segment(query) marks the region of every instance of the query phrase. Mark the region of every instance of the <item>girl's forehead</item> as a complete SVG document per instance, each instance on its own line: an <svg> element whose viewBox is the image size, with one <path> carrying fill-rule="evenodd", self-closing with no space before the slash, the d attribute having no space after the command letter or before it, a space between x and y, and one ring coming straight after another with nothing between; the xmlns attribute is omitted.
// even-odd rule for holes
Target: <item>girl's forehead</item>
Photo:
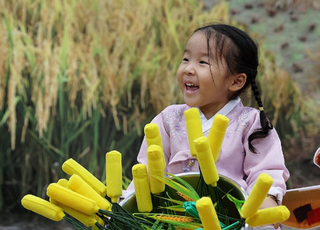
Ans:
<svg viewBox="0 0 320 230"><path fill-rule="evenodd" d="M205 34L202 32L196 32L191 36L187 42L186 47L186 49L190 48L205 49L207 50L207 40Z"/></svg>
<svg viewBox="0 0 320 230"><path fill-rule="evenodd" d="M188 41L193 40L206 41L206 34L202 31L198 31L194 33L193 33L189 39Z"/></svg>
<svg viewBox="0 0 320 230"><path fill-rule="evenodd" d="M189 39L186 45L185 50L185 54L197 55L199 57L209 57L214 61L210 63L212 64L216 63L218 66L222 65L222 66L226 65L225 52L229 52L227 50L230 44L229 43L227 38L221 38L226 40L223 41L225 42L218 41L219 39L214 31L210 32L210 36L209 37L206 31L203 31L199 30L201 31L196 31Z"/></svg>
<svg viewBox="0 0 320 230"><path fill-rule="evenodd" d="M216 52L216 48L215 35L211 34L210 38L209 36L209 39L204 31L197 31L191 36L187 42L185 49L185 51L190 50L196 50L199 52L204 53L208 55L208 51L210 54L210 56L215 54Z"/></svg>

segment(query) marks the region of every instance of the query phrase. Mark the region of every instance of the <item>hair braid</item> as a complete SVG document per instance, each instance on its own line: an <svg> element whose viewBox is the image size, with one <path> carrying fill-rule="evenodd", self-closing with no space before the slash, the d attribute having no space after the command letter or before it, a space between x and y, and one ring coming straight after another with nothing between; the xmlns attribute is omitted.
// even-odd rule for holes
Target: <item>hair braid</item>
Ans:
<svg viewBox="0 0 320 230"><path fill-rule="evenodd" d="M266 116L264 110L262 109L260 109L260 119L261 127L260 129L256 129L255 132L250 135L248 140L249 140L249 150L255 153L255 149L252 144L252 141L255 139L259 139L268 136L269 132L269 130L273 129L273 126L269 120ZM259 108L263 108L263 106L258 88L256 82L254 78L252 78L251 81L251 88L253 92L255 99L256 100L259 107Z"/></svg>

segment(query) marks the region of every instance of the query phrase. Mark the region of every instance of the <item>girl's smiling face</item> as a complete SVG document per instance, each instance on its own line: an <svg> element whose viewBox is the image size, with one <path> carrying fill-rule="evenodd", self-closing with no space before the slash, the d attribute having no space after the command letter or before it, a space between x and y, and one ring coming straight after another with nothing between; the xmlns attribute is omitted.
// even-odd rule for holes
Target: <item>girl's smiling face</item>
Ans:
<svg viewBox="0 0 320 230"><path fill-rule="evenodd" d="M232 76L228 70L225 60L218 60L212 55L215 54L214 50L213 42L210 43L210 54L208 55L207 41L206 36L203 32L199 31L191 36L187 43L183 57L183 59L177 71L177 80L184 97L184 100L187 105L191 107L199 107L206 117L208 119L221 109L230 99L233 93L229 88L232 83L234 76Z"/></svg>

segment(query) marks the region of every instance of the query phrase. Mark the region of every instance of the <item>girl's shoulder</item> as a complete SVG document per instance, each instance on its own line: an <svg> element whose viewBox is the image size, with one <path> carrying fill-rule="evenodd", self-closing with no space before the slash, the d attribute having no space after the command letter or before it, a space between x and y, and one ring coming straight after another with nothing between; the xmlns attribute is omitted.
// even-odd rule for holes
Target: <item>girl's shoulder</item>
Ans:
<svg viewBox="0 0 320 230"><path fill-rule="evenodd" d="M231 138L235 136L239 136L243 137L243 138L251 133L255 130L261 127L260 121L259 110L258 110L254 108L245 106L244 107L242 103L240 105L238 105L226 116L228 117L230 121L228 127L227 134L228 138Z"/></svg>
<svg viewBox="0 0 320 230"><path fill-rule="evenodd" d="M241 101L231 112L226 116L230 119L230 123L234 123L238 124L240 123L241 125L246 127L251 126L254 124L260 124L260 121L259 110L252 107L244 106Z"/></svg>
<svg viewBox="0 0 320 230"><path fill-rule="evenodd" d="M158 113L157 119L161 119L165 126L169 126L181 124L185 122L184 114L184 110L185 111L190 108L188 105L184 104L174 104L167 107L159 114Z"/></svg>

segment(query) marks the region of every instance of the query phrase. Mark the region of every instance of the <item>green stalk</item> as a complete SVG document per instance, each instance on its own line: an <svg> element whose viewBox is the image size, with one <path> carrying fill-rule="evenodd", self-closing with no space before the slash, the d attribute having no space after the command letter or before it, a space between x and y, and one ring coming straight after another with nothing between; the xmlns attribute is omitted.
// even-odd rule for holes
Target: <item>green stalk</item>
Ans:
<svg viewBox="0 0 320 230"><path fill-rule="evenodd" d="M94 174L97 169L97 168L98 162L97 164L98 158L98 148L99 134L99 130L100 112L99 114L98 110L94 110L93 113L93 118L92 116L93 122L93 156L91 160L91 172Z"/></svg>

